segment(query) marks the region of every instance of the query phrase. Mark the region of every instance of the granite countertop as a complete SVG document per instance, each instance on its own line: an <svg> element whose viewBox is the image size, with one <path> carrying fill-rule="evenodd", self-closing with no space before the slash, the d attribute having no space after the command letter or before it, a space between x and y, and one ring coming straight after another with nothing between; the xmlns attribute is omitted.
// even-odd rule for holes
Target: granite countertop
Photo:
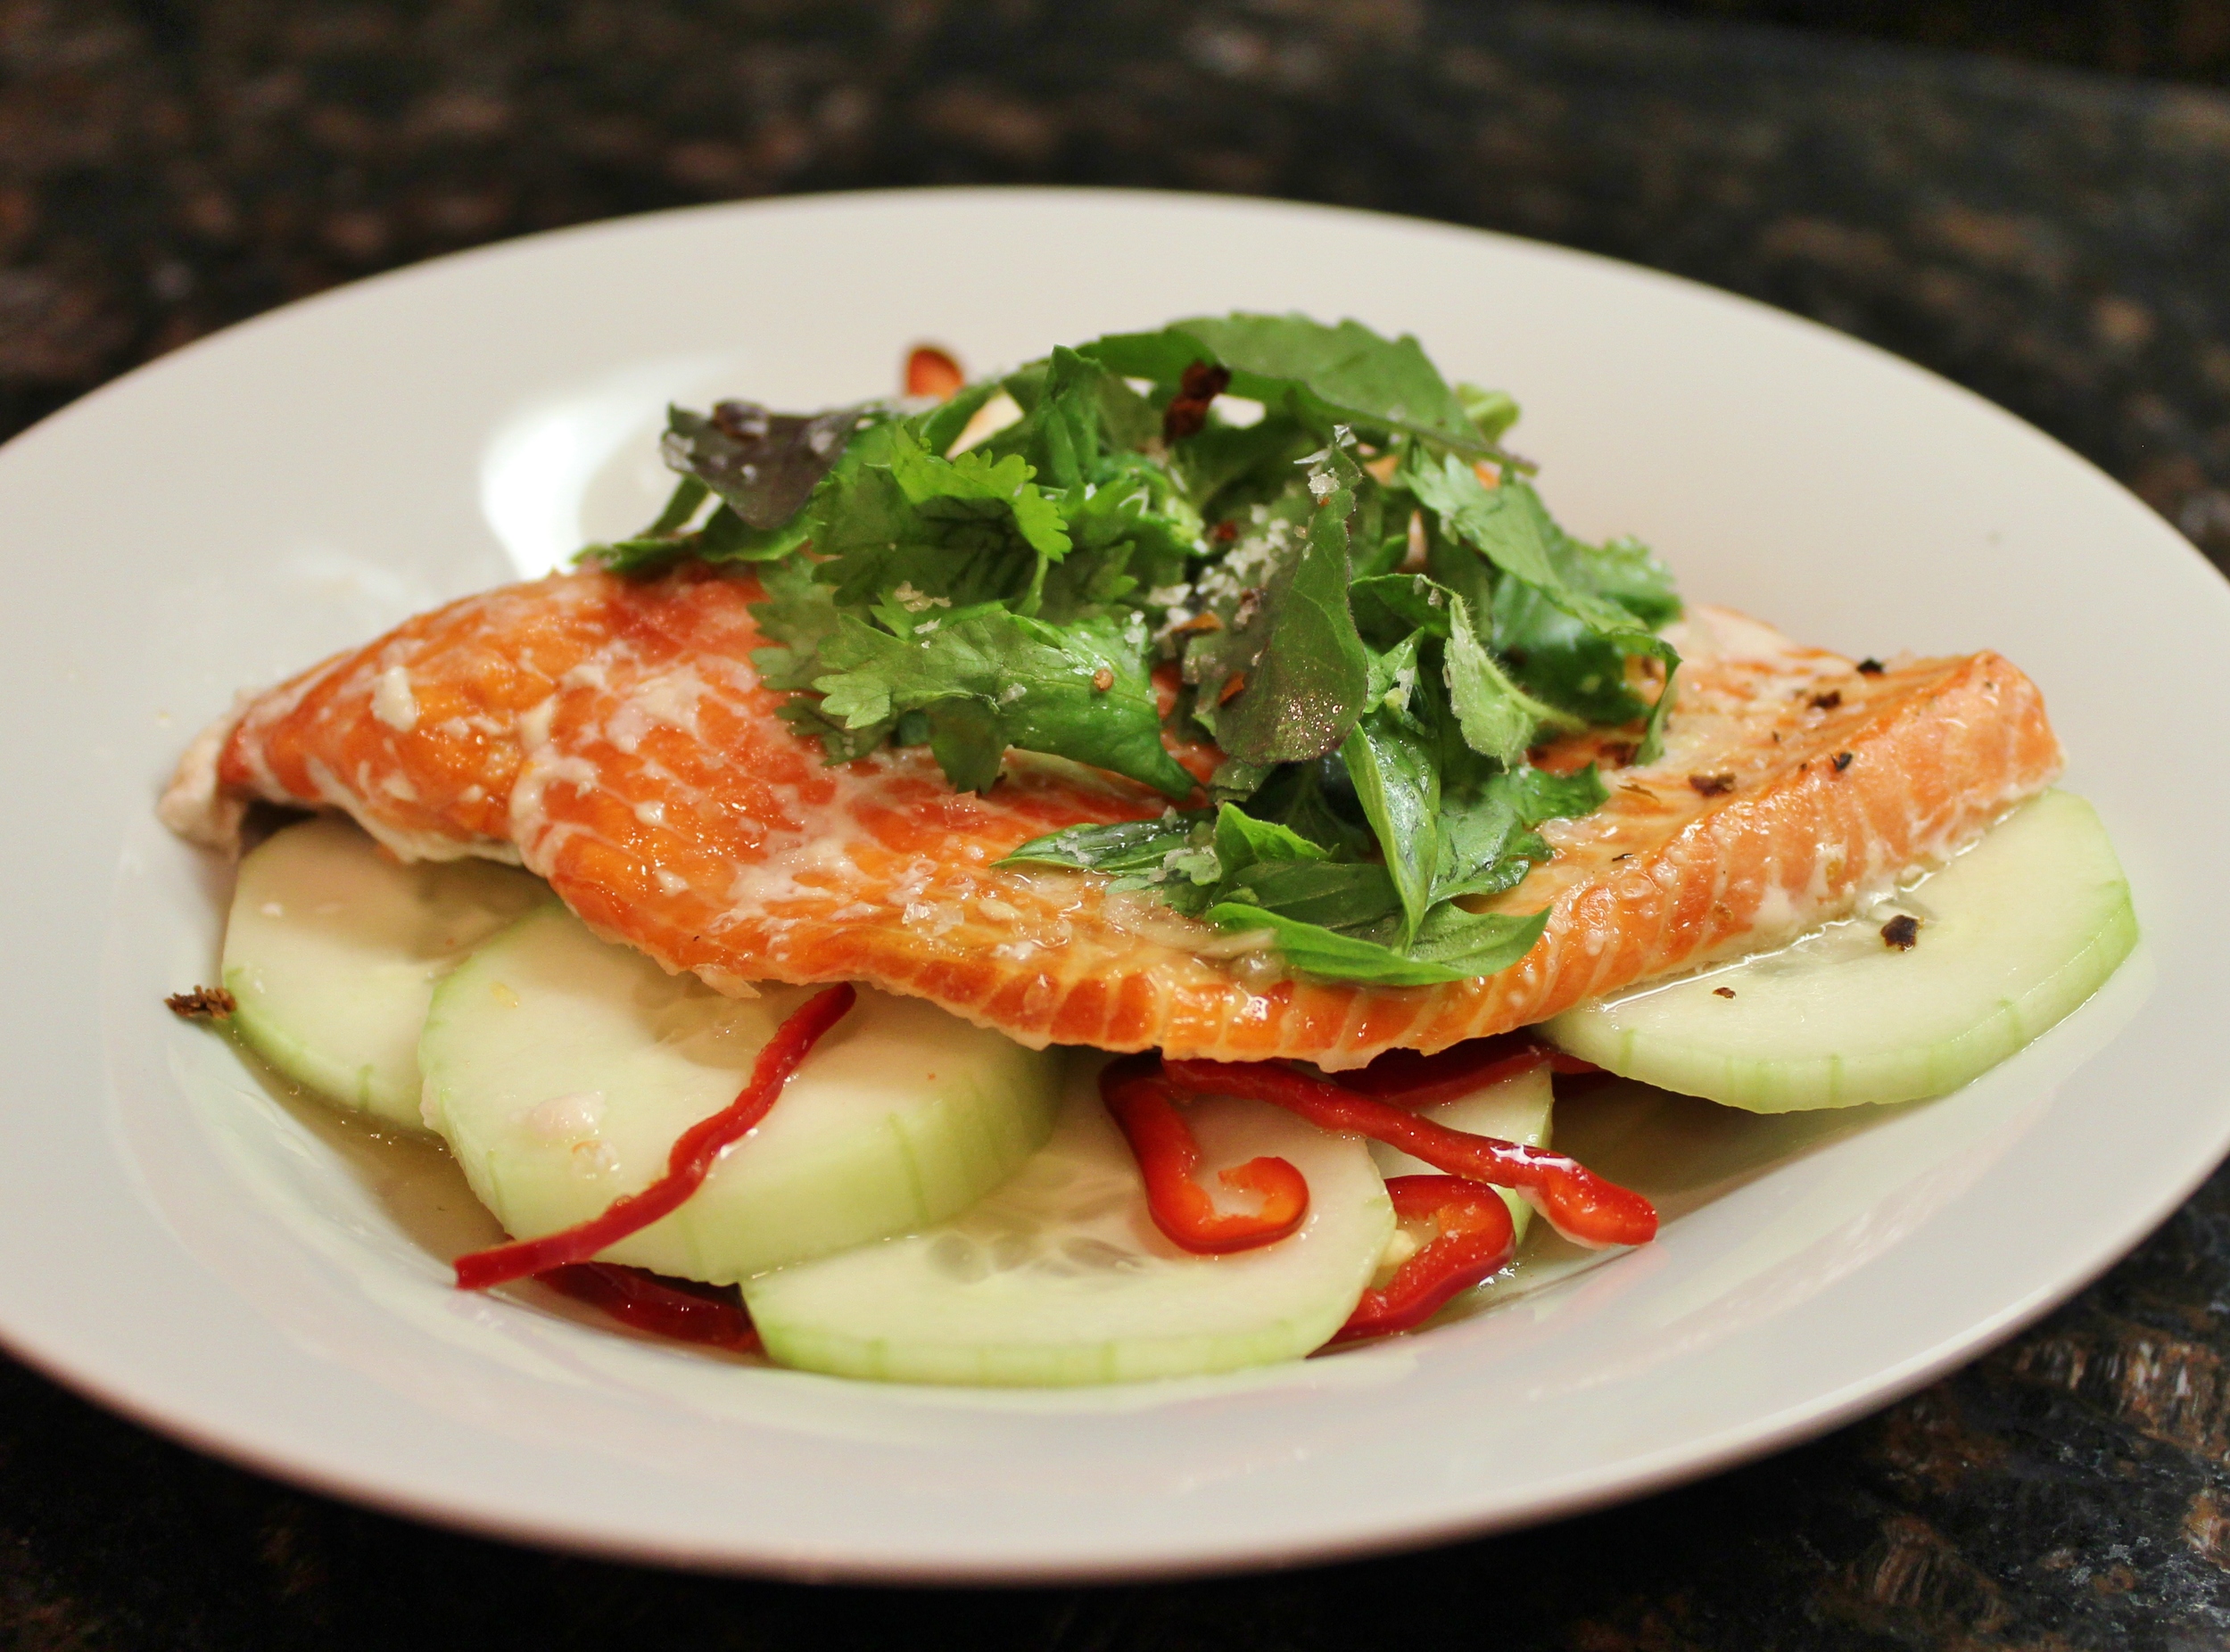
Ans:
<svg viewBox="0 0 2230 1652"><path fill-rule="evenodd" d="M2050 431L2123 480L2218 562L2230 558L2230 96L1591 5L1435 5L1418 0L1263 0L1252 4L812 4L810 0L0 0L0 434L12 431L139 361L282 301L444 250L604 215L777 191L957 181L1048 181L1218 190L1353 203L1534 235L1673 270L1814 316L1951 376ZM678 1576L466 1540L321 1499L199 1458L0 1361L0 1640L22 1648L697 1646L780 1648L884 1642L1098 1652L1191 1646L1276 1649L1384 1644L1561 1648L2206 1648L2230 1638L2230 1179L2221 1173L2131 1258L2056 1316L1954 1376L1821 1441L1678 1491L1541 1530L1371 1563L1202 1583L1042 1591L887 1592Z"/></svg>

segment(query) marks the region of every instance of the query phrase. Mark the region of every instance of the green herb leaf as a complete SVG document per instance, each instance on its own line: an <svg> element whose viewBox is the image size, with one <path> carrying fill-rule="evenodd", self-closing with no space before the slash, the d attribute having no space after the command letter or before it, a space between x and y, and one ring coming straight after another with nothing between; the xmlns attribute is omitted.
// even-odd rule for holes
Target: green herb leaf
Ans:
<svg viewBox="0 0 2230 1652"><path fill-rule="evenodd" d="M998 458L978 449L949 459L935 454L903 431L893 445L889 469L906 500L929 520L961 521L1009 518L1024 541L1046 559L1059 559L1071 548L1066 527L1053 500L1032 483L1036 471L1018 453Z"/></svg>
<svg viewBox="0 0 2230 1652"><path fill-rule="evenodd" d="M1435 905L1466 896L1489 896L1516 887L1534 866L1549 859L1549 846L1532 829L1548 819L1586 815L1600 805L1607 795L1593 765L1564 778L1529 767L1486 770L1475 764L1467 771L1461 763L1453 764L1444 781L1439 820L1441 857L1433 875L1430 898Z"/></svg>
<svg viewBox="0 0 2230 1652"><path fill-rule="evenodd" d="M1450 701L1465 740L1473 750L1513 768L1518 765L1544 727L1569 731L1586 726L1582 719L1529 696L1512 681L1478 639L1466 604L1458 597L1451 600L1451 632L1446 653L1446 675Z"/></svg>
<svg viewBox="0 0 2230 1652"><path fill-rule="evenodd" d="M1437 514L1443 527L1468 543L1499 570L1542 591L1552 602L1600 632L1633 630L1635 618L1623 607L1567 580L1552 556L1561 535L1531 484L1509 475L1490 489L1468 465L1451 456L1408 466L1401 476L1423 503Z"/></svg>
<svg viewBox="0 0 2230 1652"><path fill-rule="evenodd" d="M777 414L757 403L723 400L708 417L679 407L669 409L668 427L660 446L668 467L708 486L747 527L766 531L788 524L842 456L867 409L857 406L811 415Z"/></svg>
<svg viewBox="0 0 2230 1652"><path fill-rule="evenodd" d="M1228 392L1289 409L1324 435L1339 421L1380 433L1404 431L1469 453L1490 450L1459 400L1410 335L1389 341L1351 318L1330 326L1304 317L1236 313L1177 322L1157 333L1111 335L1081 348L1117 374L1174 386L1194 361L1223 366L1233 374Z"/></svg>
<svg viewBox="0 0 2230 1652"><path fill-rule="evenodd" d="M833 591L815 579L811 566L795 561L774 565L761 575L765 599L749 607L757 628L772 645L753 650L752 659L765 686L780 690L807 690L818 668L818 651L822 642L838 631L842 616Z"/></svg>
<svg viewBox="0 0 2230 1652"><path fill-rule="evenodd" d="M1299 973L1342 982L1398 987L1437 985L1496 973L1524 958L1545 929L1548 911L1528 916L1473 914L1451 904L1434 912L1407 954L1377 940L1347 933L1255 905L1227 901L1207 909L1205 918L1230 929L1269 929L1287 964Z"/></svg>
<svg viewBox="0 0 2230 1652"><path fill-rule="evenodd" d="M1383 855L1385 869L1404 910L1403 945L1414 938L1433 901L1432 882L1441 858L1439 829L1441 778L1436 740L1408 711L1416 683L1420 637L1414 633L1396 649L1372 661L1369 705L1342 747L1342 756L1355 792Z"/></svg>
<svg viewBox="0 0 2230 1652"><path fill-rule="evenodd" d="M1350 587L1350 602L1359 630L1369 641L1383 638L1384 647L1416 631L1443 640L1450 634L1453 607L1449 589L1422 574L1392 574L1359 579Z"/></svg>
<svg viewBox="0 0 2230 1652"><path fill-rule="evenodd" d="M1146 874L1162 868L1169 855L1198 846L1213 829L1214 813L1204 810L1175 812L1160 818L1102 825L1088 824L1072 827L1032 839L1010 852L999 863L1039 863L1098 871L1119 877Z"/></svg>
<svg viewBox="0 0 2230 1652"><path fill-rule="evenodd" d="M1195 782L1161 745L1159 707L1138 645L1144 639L1102 620L1053 626L990 604L921 621L901 637L847 613L818 645L820 715L850 731L892 723L910 711L929 714L931 748L955 787L987 789L1007 747L1053 753L1137 779L1176 798L1190 795Z"/></svg>
<svg viewBox="0 0 2230 1652"><path fill-rule="evenodd" d="M1327 858L1327 849L1280 823L1254 818L1236 806L1226 803L1218 808L1216 818L1215 844L1223 877L1236 877L1262 863L1290 862L1319 862Z"/></svg>
<svg viewBox="0 0 2230 1652"><path fill-rule="evenodd" d="M1056 348L1049 358L1007 378L1004 387L1024 411L1023 418L987 438L976 450L994 458L1021 457L1051 488L1077 487L1093 477L1097 463L1107 451L1142 450L1159 434L1160 417L1152 405L1121 378L1094 359L1066 348Z"/></svg>
<svg viewBox="0 0 2230 1652"><path fill-rule="evenodd" d="M1222 748L1231 756L1247 764L1301 763L1339 748L1367 698L1368 662L1348 603L1348 526L1360 471L1346 450L1334 445L1309 471L1308 485L1316 500L1302 535L1274 568L1252 612L1240 627L1197 642L1186 657L1185 676L1201 688L1199 701ZM1226 701L1226 688L1234 675L1243 675L1243 684Z"/></svg>

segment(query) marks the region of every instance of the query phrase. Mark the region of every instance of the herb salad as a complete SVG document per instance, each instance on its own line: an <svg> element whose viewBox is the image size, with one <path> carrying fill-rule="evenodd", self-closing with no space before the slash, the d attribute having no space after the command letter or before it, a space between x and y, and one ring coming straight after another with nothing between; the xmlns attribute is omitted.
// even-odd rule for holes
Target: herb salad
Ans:
<svg viewBox="0 0 2230 1652"><path fill-rule="evenodd" d="M1177 804L1157 821L1078 827L1022 845L1009 860L1100 871L1221 926L1270 932L1290 969L1326 979L1410 987L1493 973L1525 954L1547 916L1473 913L1465 901L1508 890L1549 855L1539 824L1593 811L1607 795L1595 767L1551 774L1527 761L1545 735L1631 728L1634 760L1654 756L1679 658L1656 632L1681 612L1667 571L1635 541L1588 545L1559 528L1504 436L1518 415L1507 395L1446 382L1411 336L1389 341L1356 322L1240 314L1102 338L970 385L940 404L871 403L800 417L729 401L708 415L672 409L662 452L681 478L665 510L640 534L585 552L619 573L653 572L683 558L757 565L767 596L752 612L771 645L754 657L766 685L789 694L781 714L838 764L886 745L927 745L955 789L988 790L1009 748L1051 754L1142 781ZM1210 742L1221 758L1204 787L1170 754L1170 742Z"/></svg>

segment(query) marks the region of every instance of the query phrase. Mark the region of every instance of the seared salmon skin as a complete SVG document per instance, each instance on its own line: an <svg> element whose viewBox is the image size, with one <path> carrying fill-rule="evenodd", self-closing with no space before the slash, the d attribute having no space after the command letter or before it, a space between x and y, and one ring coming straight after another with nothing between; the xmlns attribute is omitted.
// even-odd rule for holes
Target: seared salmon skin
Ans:
<svg viewBox="0 0 2230 1652"><path fill-rule="evenodd" d="M887 749L837 767L791 731L754 670L756 581L692 568L646 582L582 571L463 599L251 699L196 746L165 800L164 818L191 836L224 840L245 800L344 811L404 857L491 856L540 873L592 928L734 995L758 982L860 981L924 998L1032 1046L1057 1043L1234 1061L1293 1057L1344 1070L1394 1047L1427 1051L1534 1022L1600 993L1786 938L1845 912L1909 868L1945 858L2057 774L2062 757L2035 683L1992 652L1864 670L1724 609L1693 609L1675 637L1685 657L1662 759L1643 767L1608 767L1623 753L1598 733L1540 754L1552 769L1605 756L1610 801L1591 815L1544 827L1556 855L1494 904L1513 913L1551 909L1545 934L1521 962L1494 976L1429 987L1376 987L1286 978L1262 938L1219 931L1094 873L995 863L1026 840L1064 827L1158 815L1166 800L1139 784L1064 761L1015 752L989 795L955 794L925 748Z"/></svg>

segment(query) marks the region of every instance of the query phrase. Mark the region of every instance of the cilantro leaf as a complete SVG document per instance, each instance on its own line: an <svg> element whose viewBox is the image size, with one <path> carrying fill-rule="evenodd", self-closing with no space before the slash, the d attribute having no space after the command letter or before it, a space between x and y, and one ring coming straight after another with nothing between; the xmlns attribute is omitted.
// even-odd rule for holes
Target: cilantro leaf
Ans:
<svg viewBox="0 0 2230 1652"><path fill-rule="evenodd" d="M1004 386L1025 413L1021 419L987 438L978 450L992 456L1020 456L1055 489L1078 486L1092 475L1096 461L1108 451L1144 450L1159 432L1160 417L1151 404L1121 378L1098 362L1072 350L1056 348L1048 359L1008 377Z"/></svg>
<svg viewBox="0 0 2230 1652"><path fill-rule="evenodd" d="M821 643L838 630L841 615L831 590L814 578L810 565L789 561L769 567L761 577L765 599L749 607L755 624L771 645L753 651L753 662L766 687L786 691L809 689Z"/></svg>
<svg viewBox="0 0 2230 1652"><path fill-rule="evenodd" d="M1032 483L1036 470L1017 453L998 458L979 448L950 459L933 453L902 432L893 447L889 469L905 500L929 520L1011 519L1020 537L1043 558L1058 560L1071 548L1066 527L1053 502Z"/></svg>
<svg viewBox="0 0 2230 1652"><path fill-rule="evenodd" d="M911 711L928 714L932 751L956 787L983 791L995 782L1007 747L1054 753L1144 781L1174 798L1190 795L1195 782L1162 747L1158 703L1134 633L1126 633L1109 621L1082 621L1059 627L987 604L919 622L903 637L847 612L818 647L819 715L850 731L889 725Z"/></svg>

